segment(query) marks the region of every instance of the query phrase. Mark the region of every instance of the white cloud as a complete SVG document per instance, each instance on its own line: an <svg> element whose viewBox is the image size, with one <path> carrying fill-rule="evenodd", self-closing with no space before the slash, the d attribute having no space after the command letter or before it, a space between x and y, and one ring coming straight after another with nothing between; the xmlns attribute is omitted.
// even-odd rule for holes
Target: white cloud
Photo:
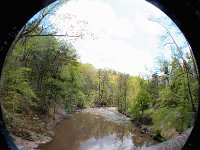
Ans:
<svg viewBox="0 0 200 150"><path fill-rule="evenodd" d="M55 24L58 28L65 29L70 28L66 25L72 24L76 22L75 19L69 19L66 14L73 14L78 18L75 18L81 20L85 20L90 23L89 24L90 28L94 30L98 34L107 34L114 37L121 38L127 38L132 36L135 32L134 26L132 25L130 21L126 19L121 17L117 17L110 6L104 3L99 1L85 0L82 0L78 1L70 1L66 4L65 4L57 11L56 15L51 17L51 19Z"/></svg>
<svg viewBox="0 0 200 150"><path fill-rule="evenodd" d="M148 20L145 16L139 13L136 13L135 18L136 21L135 24L136 25L143 30L143 31L152 35L157 35L163 32L163 27L157 23L152 22Z"/></svg>
<svg viewBox="0 0 200 150"><path fill-rule="evenodd" d="M73 43L78 52L81 57L81 61L85 63L89 63L93 64L96 68L109 68L114 69L118 71L125 72L133 75L137 75L141 72L146 74L145 66L148 68L152 68L154 65L154 59L158 53L155 49L155 35L161 32L161 28L157 25L147 20L146 15L148 10L137 12L133 12L133 17L129 17L124 14L120 16L116 9L117 8L113 9L108 3L98 0L79 0L77 1L70 1L59 9L55 15L50 18L50 19L54 24L62 33L69 32L73 34L82 30L88 30L86 32L93 32L99 36L99 38L94 40L88 39L87 38L79 40ZM84 20L88 22L88 24L83 24L86 22L79 22L80 20ZM130 2L134 4L133 0ZM127 8L121 8L125 10ZM139 4L140 2L137 0Z"/></svg>
<svg viewBox="0 0 200 150"><path fill-rule="evenodd" d="M93 40L80 40L79 42L75 43L75 46L79 53L81 57L81 61L86 63L88 62L92 64L98 68L110 68L114 69L118 71L124 72L136 75L138 72L138 70L140 70L139 72L144 72L146 71L144 67L145 65L149 67L153 67L154 63L153 57L149 51L145 51L137 49L136 49L130 45L123 41L115 40L107 38L99 38L101 39Z"/></svg>

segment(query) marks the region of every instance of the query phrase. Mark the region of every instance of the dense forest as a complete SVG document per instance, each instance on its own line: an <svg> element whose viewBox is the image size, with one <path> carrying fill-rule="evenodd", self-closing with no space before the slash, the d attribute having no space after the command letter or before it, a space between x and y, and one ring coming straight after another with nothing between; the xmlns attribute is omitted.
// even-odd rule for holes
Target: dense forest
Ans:
<svg viewBox="0 0 200 150"><path fill-rule="evenodd" d="M105 68L99 69L90 64L84 64L79 61L79 56L72 44L58 39L46 32L42 31L41 27L32 22L27 24L26 28L33 29L31 35L23 30L21 32L27 33L15 40L11 48L14 49L8 54L1 80L1 105L9 131L14 135L27 137L26 132L21 129L27 129L45 133L49 125L54 126L55 122L56 109L59 107L64 108L68 114L76 110L91 107L101 107L108 106L117 107L118 111L131 118L137 125L149 125L154 135L161 141L170 138L164 135L165 131L175 131L181 133L192 126L197 110L199 79L195 64L195 60L192 55L191 51L183 52L179 49L172 52L171 61L160 57L157 62L158 70L150 76L140 77L142 76L133 76L128 74ZM42 34L50 36L35 36Z"/></svg>

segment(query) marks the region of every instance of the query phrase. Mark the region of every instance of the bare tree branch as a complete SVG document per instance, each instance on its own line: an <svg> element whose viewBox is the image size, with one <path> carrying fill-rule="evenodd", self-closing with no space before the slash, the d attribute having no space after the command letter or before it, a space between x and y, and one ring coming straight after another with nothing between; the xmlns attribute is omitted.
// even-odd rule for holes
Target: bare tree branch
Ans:
<svg viewBox="0 0 200 150"><path fill-rule="evenodd" d="M171 44L174 44L174 42L169 42L171 43L166 43L162 45L164 46Z"/></svg>
<svg viewBox="0 0 200 150"><path fill-rule="evenodd" d="M18 37L17 35L17 38L15 42L17 43L20 39L24 37L28 37L30 33L31 33L37 29L37 28L45 17L50 14L51 14L51 13L54 9L55 8L60 4L59 2L57 3L49 9L48 8L47 8L44 10L43 11L41 15L41 17L31 29L28 28L26 23L25 25L19 35ZM49 10L47 11L46 12L47 9Z"/></svg>
<svg viewBox="0 0 200 150"><path fill-rule="evenodd" d="M192 95L190 83L189 78L189 71L187 67L186 66L186 61L183 56L183 54L181 50L177 44L174 38L168 29L157 20L158 21L153 21L155 22L162 26L167 32L171 38L176 47L177 51L178 51L179 55L183 61L183 71L186 75L187 81L188 92L190 97L191 104L194 112L195 112L195 116L197 115L197 111L194 105L194 101Z"/></svg>
<svg viewBox="0 0 200 150"><path fill-rule="evenodd" d="M68 35L67 33L65 34L34 34L30 35L32 34L23 36L26 37L42 36L64 36L68 37L77 38L83 36L81 34L79 35Z"/></svg>

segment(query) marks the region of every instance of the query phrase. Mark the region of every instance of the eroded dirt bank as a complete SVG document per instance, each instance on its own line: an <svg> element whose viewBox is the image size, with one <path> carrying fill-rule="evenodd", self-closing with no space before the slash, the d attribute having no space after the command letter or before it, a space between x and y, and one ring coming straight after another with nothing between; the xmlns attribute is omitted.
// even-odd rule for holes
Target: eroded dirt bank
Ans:
<svg viewBox="0 0 200 150"><path fill-rule="evenodd" d="M184 144L188 137L191 131L191 129L181 135L178 135L172 139L168 141L161 143L157 144L153 142L143 142L144 144L137 146L137 142L145 141L145 140L149 139L148 135L142 133L142 130L134 126L130 118L127 117L118 112L115 107L103 107L99 108L90 108L79 110L74 113L69 115L65 115L65 120L61 121L63 118L58 120L58 127L61 123L62 128L58 129L55 128L55 137L51 137L47 136L37 133L32 132L29 134L33 134L33 138L35 135L35 140L31 141L25 140L19 137L15 137L15 142L20 150L33 150L38 149L38 146L42 144L47 145L47 147L44 146L44 150L51 148L57 148L58 145L65 145L66 141L64 140L65 144L59 143L55 144L57 139L60 143L64 139L66 139L68 135L71 140L71 135L76 134L79 138L79 134L84 135L81 140L77 142L76 136L69 145L75 141L75 143L79 143L85 146L90 146L92 145L99 146L97 143L105 141L102 137L107 137L106 142L110 141L112 141L112 138L116 139L116 137L112 137L116 134L121 136L121 132L117 132L123 128L123 127L127 125L131 125L131 132L127 131L128 135L124 138L126 142L125 146L129 146L128 150L135 150L133 149L142 150L140 149L147 150L155 150L160 149L167 150L176 143L176 150L180 149ZM64 137L57 138L56 132L62 133L62 131L69 129L70 127L70 131L66 132ZM97 116L93 118L90 118L93 116L83 115L88 113ZM113 127L106 128L102 129L106 124ZM99 127L98 134L99 135L90 135L95 133ZM106 120L104 124L101 124L103 120ZM93 139L93 143L91 144L91 139ZM123 133L127 128L125 127ZM95 142L94 138L98 140ZM81 115L75 115L79 113ZM99 133L100 129L102 133ZM72 134L71 131L75 131ZM87 134L83 133L87 131ZM129 144L132 142L134 144ZM50 145L53 143L55 145ZM81 123L85 122L85 124ZM111 145L111 143L107 146ZM89 122L86 121L89 120ZM79 144L78 147L79 149ZM77 146L76 149L77 150Z"/></svg>

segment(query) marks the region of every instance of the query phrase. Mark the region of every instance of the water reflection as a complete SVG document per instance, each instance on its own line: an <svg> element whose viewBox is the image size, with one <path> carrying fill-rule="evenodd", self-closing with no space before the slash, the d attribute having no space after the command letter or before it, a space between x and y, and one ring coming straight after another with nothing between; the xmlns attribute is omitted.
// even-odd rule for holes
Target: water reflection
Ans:
<svg viewBox="0 0 200 150"><path fill-rule="evenodd" d="M66 119L59 124L56 128L55 135L54 139L49 143L39 146L43 150L99 150L129 150L135 146L141 146L146 142L154 144L155 143L148 135L141 134L140 130L131 124L121 125L107 121L102 117L94 115L90 113L80 112L73 114L70 118Z"/></svg>
<svg viewBox="0 0 200 150"><path fill-rule="evenodd" d="M106 150L129 150L133 147L134 147L133 143L132 142L131 137L124 137L122 141L121 141L118 139L116 134L112 134L112 135L105 136L101 138L97 139L93 138L91 138L85 141L80 143L80 145L79 150L103 150L101 149Z"/></svg>

